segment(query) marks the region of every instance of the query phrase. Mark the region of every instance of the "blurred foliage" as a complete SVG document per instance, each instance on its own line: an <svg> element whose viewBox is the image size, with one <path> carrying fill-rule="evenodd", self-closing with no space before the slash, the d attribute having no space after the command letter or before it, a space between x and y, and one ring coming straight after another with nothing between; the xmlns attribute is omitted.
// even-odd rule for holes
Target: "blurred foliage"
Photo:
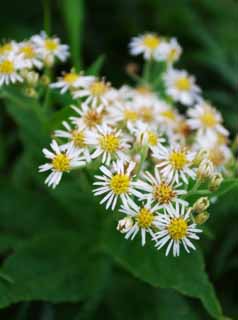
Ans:
<svg viewBox="0 0 238 320"><path fill-rule="evenodd" d="M209 224L208 237L204 237L201 246L205 254L205 265L200 251L177 259L170 258L165 262L155 250L145 251L137 244L127 242L115 232L114 222L97 205L91 194L89 182L91 178L84 171L68 176L56 190L47 189L43 183L43 177L37 173L37 167L42 161L41 148L48 142L51 130L56 128L69 111L66 107L53 114L42 112L42 108L32 99L23 98L12 91L5 91L6 104L1 103L0 136L1 149L0 156L1 181L0 186L0 249L2 265L0 272L0 318L22 320L52 320L121 319L161 319L222 319L219 300L224 314L233 319L238 319L237 277L238 263L237 203L238 185L229 193L222 195L218 205L213 205ZM136 34L146 31L155 31L168 36L176 36L185 50L180 64L196 75L206 97L212 101L222 112L227 126L234 136L237 132L238 72L238 2L230 0L166 0L121 0L116 2L107 0L83 0L58 1L49 1L52 32L71 44L72 60L79 67L83 65L87 72L98 73L100 69L116 85L129 80L125 73L126 64L132 61L127 48L129 39ZM9 1L1 4L0 38L21 40L43 29L44 15L42 1L22 0L13 4ZM70 101L52 92L52 106L67 105ZM205 272L205 267L215 288L218 300ZM59 71L71 65L59 66ZM195 298L199 298L203 305Z"/></svg>

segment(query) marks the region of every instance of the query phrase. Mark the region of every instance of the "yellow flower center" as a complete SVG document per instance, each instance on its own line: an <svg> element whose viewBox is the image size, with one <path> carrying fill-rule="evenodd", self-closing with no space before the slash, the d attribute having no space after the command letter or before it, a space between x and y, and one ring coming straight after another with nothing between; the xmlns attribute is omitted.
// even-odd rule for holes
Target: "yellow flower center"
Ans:
<svg viewBox="0 0 238 320"><path fill-rule="evenodd" d="M129 176L122 174L117 174L112 177L110 182L110 186L114 194L118 195L123 194L128 192L129 187L130 183L130 179Z"/></svg>
<svg viewBox="0 0 238 320"><path fill-rule="evenodd" d="M102 114L95 111L88 111L84 116L84 121L87 126L87 127L92 128L101 123L102 119Z"/></svg>
<svg viewBox="0 0 238 320"><path fill-rule="evenodd" d="M190 90L191 86L190 80L186 77L182 77L178 79L177 78L175 85L178 90L182 91L186 91Z"/></svg>
<svg viewBox="0 0 238 320"><path fill-rule="evenodd" d="M128 109L124 111L124 118L126 121L130 121L135 122L138 118L137 112Z"/></svg>
<svg viewBox="0 0 238 320"><path fill-rule="evenodd" d="M15 70L13 62L12 62L8 60L4 60L4 61L0 63L0 73L8 75L13 73Z"/></svg>
<svg viewBox="0 0 238 320"><path fill-rule="evenodd" d="M151 132L153 131L148 131L147 133L148 141L149 145L154 146L156 146L158 142L158 138L156 134L157 133Z"/></svg>
<svg viewBox="0 0 238 320"><path fill-rule="evenodd" d="M204 113L200 118L200 119L202 123L205 127L210 128L214 127L217 123L217 120L213 112L212 111L208 111Z"/></svg>
<svg viewBox="0 0 238 320"><path fill-rule="evenodd" d="M66 73L63 78L64 82L65 82L70 85L72 84L77 80L78 76L77 74L72 72L73 73Z"/></svg>
<svg viewBox="0 0 238 320"><path fill-rule="evenodd" d="M146 86L138 86L137 88L136 86L136 91L141 94L144 95L150 94L151 92L150 88Z"/></svg>
<svg viewBox="0 0 238 320"><path fill-rule="evenodd" d="M11 51L13 46L12 45L11 43L6 43L0 47L0 54L5 54L7 52Z"/></svg>
<svg viewBox="0 0 238 320"><path fill-rule="evenodd" d="M101 81L97 81L93 83L92 83L90 87L91 94L94 96L99 97L106 93L107 89L108 91L108 86L105 82Z"/></svg>
<svg viewBox="0 0 238 320"><path fill-rule="evenodd" d="M175 151L171 152L169 159L170 163L174 169L179 170L183 169L187 162L186 152L182 150L178 151Z"/></svg>
<svg viewBox="0 0 238 320"><path fill-rule="evenodd" d="M85 147L85 137L83 132L82 131L74 130L71 132L72 136L72 140L75 146L80 148Z"/></svg>
<svg viewBox="0 0 238 320"><path fill-rule="evenodd" d="M55 51L58 47L58 42L54 39L46 39L45 42L45 48L50 51Z"/></svg>
<svg viewBox="0 0 238 320"><path fill-rule="evenodd" d="M108 134L100 138L100 145L103 150L110 153L113 153L117 151L119 147L120 143L119 139L113 134Z"/></svg>
<svg viewBox="0 0 238 320"><path fill-rule="evenodd" d="M149 107L144 106L146 107L141 107L139 111L139 115L141 119L145 122L149 123L153 121L154 119L153 113L151 108Z"/></svg>
<svg viewBox="0 0 238 320"><path fill-rule="evenodd" d="M164 116L164 117L169 119L170 120L175 120L176 118L176 117L173 111L171 110L168 110L161 112L161 115Z"/></svg>
<svg viewBox="0 0 238 320"><path fill-rule="evenodd" d="M70 167L70 161L69 157L66 154L60 153L53 158L52 162L53 168L57 171L65 172L69 171Z"/></svg>
<svg viewBox="0 0 238 320"><path fill-rule="evenodd" d="M167 228L170 236L173 240L180 240L184 238L186 236L188 227L187 223L184 219L180 217L181 218L175 218L171 219L170 223Z"/></svg>
<svg viewBox="0 0 238 320"><path fill-rule="evenodd" d="M176 194L173 190L171 186L163 182L161 182L161 183L155 186L154 189L154 197L159 203L166 204L170 202L174 197Z"/></svg>
<svg viewBox="0 0 238 320"><path fill-rule="evenodd" d="M144 38L143 42L145 46L149 49L153 50L157 48L160 43L160 38L158 36L154 35L146 35Z"/></svg>
<svg viewBox="0 0 238 320"><path fill-rule="evenodd" d="M141 208L136 217L137 222L139 227L142 228L148 228L152 225L154 218L154 217L153 213L146 208Z"/></svg>
<svg viewBox="0 0 238 320"><path fill-rule="evenodd" d="M23 47L20 50L21 53L23 53L25 58L31 59L35 57L36 53L34 49L31 45L27 45Z"/></svg>

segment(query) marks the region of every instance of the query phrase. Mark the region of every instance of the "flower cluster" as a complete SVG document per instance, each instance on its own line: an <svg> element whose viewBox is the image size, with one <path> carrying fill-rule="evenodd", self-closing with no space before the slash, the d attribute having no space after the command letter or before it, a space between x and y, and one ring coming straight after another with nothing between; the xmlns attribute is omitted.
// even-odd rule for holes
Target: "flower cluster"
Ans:
<svg viewBox="0 0 238 320"><path fill-rule="evenodd" d="M108 210L116 210L118 218L117 230L124 234L126 239L134 239L139 233L143 246L150 239L158 250L167 245L166 256L171 252L175 256L179 256L181 245L188 252L195 247L191 240L197 240L202 230L201 226L208 218L209 199L220 185L224 177L229 174L229 166L233 156L228 144L228 131L223 127L221 114L207 101L202 97L202 93L195 80L187 71L174 69L174 65L183 51L175 38L170 39L150 33L133 38L129 46L132 55L142 54L145 60L143 76L136 75L137 82L134 87L124 84L119 88L115 88L103 78L72 70L61 75L56 82L49 84L52 90L59 89L62 94L70 95L72 100L71 116L63 121L62 127L54 132L50 150L42 149L48 162L39 167L40 172L50 171L45 183L55 188L64 174L76 169L90 167L89 174L94 170L93 193ZM68 55L67 46L61 45L58 38L48 38L44 33L38 36L33 36L30 41L18 44L12 42L1 47L0 74L1 84L23 80L21 69L32 68L40 69L44 63L51 67L56 58L63 61ZM195 203L191 203L191 195L199 195ZM10 74L14 69L14 77Z"/></svg>

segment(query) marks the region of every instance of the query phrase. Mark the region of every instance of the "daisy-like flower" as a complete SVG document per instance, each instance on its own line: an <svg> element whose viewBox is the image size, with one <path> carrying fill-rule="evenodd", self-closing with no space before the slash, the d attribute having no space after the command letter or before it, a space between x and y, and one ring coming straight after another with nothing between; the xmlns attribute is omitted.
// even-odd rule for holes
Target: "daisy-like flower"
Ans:
<svg viewBox="0 0 238 320"><path fill-rule="evenodd" d="M95 176L98 181L94 182L94 186L98 186L93 190L94 196L104 195L103 199L101 200L100 204L106 204L106 209L112 208L114 211L116 205L119 198L125 206L130 199L130 195L140 196L139 192L135 190L134 185L133 176L132 178L132 173L135 167L135 163L131 161L132 162L124 162L121 160L117 160L119 161L113 162L111 169L106 168L108 167L102 166L100 167L100 171L104 174Z"/></svg>
<svg viewBox="0 0 238 320"><path fill-rule="evenodd" d="M195 152L189 152L186 148L179 146L171 147L167 148L161 145L158 149L154 151L153 155L158 161L157 167L160 168L160 171L166 181L170 182L174 180L178 184L180 177L184 182L184 183L188 184L188 177L195 179L196 175L194 168L191 168L192 162L195 156Z"/></svg>
<svg viewBox="0 0 238 320"><path fill-rule="evenodd" d="M54 139L50 145L52 150L52 151L45 148L43 150L45 157L50 160L50 163L42 164L44 165L39 166L39 172L52 171L44 182L50 187L51 185L54 189L58 185L62 177L63 173L70 172L71 169L85 165L84 157L79 157L79 151L75 149L72 145L66 150L62 150L62 149Z"/></svg>
<svg viewBox="0 0 238 320"><path fill-rule="evenodd" d="M72 70L73 71L67 72L69 73L64 73L62 77L60 77L56 83L53 83L49 86L53 88L58 88L60 89L60 93L63 94L69 90L87 86L93 81L95 77L93 76L86 76L78 74Z"/></svg>
<svg viewBox="0 0 238 320"><path fill-rule="evenodd" d="M84 126L80 127L74 127L72 128L68 122L65 121L62 123L65 129L66 130L56 130L54 135L57 137L66 139L69 141L61 146L62 150L66 150L71 147L71 144L77 150L83 153L86 160L89 162L91 159L89 150L85 140L86 134L86 130Z"/></svg>
<svg viewBox="0 0 238 320"><path fill-rule="evenodd" d="M42 62L35 46L31 41L25 41L18 44L18 52L22 57L26 64L28 68L31 68L36 67L37 69L41 69L43 65L43 63Z"/></svg>
<svg viewBox="0 0 238 320"><path fill-rule="evenodd" d="M166 61L168 64L172 64L177 61L180 57L182 52L182 49L175 38L171 38L169 42L165 41L162 42L156 51L155 56L156 56L156 60L162 61Z"/></svg>
<svg viewBox="0 0 238 320"><path fill-rule="evenodd" d="M147 33L143 35L142 35L132 38L132 39L129 45L131 55L138 55L143 54L144 59L148 60L149 59L154 58L155 56L156 51L160 45L162 40L157 34L151 33Z"/></svg>
<svg viewBox="0 0 238 320"><path fill-rule="evenodd" d="M135 123L139 120L139 116L137 108L136 108L134 103L130 102L120 102L116 101L108 110L108 113L107 117L110 121L112 123L116 123L120 122L124 125L131 127L134 127Z"/></svg>
<svg viewBox="0 0 238 320"><path fill-rule="evenodd" d="M172 97L174 101L179 102L187 106L189 106L193 104L199 97L200 89L195 83L195 79L194 77L189 75L186 71L182 70L178 70L170 68L167 72L164 77L166 88L167 94Z"/></svg>
<svg viewBox="0 0 238 320"><path fill-rule="evenodd" d="M0 86L4 85L4 84L8 85L10 83L22 82L24 80L23 79L19 73L19 71L26 67L26 63L22 60L21 56L16 56L16 55L12 53L4 57L0 58Z"/></svg>
<svg viewBox="0 0 238 320"><path fill-rule="evenodd" d="M0 46L0 58L2 55L2 57L6 55L13 54L11 53L16 53L18 49L18 44L14 41L9 41L11 42L7 42L1 45Z"/></svg>
<svg viewBox="0 0 238 320"><path fill-rule="evenodd" d="M171 207L167 213L158 216L158 227L160 230L155 234L154 239L156 242L155 246L158 250L167 244L166 255L167 256L172 248L173 256L179 256L180 252L180 245L183 245L186 251L189 253L191 249L195 250L196 249L190 239L197 240L199 239L198 233L202 232L202 230L198 229L195 223L190 222L190 210L183 206L176 204L175 208Z"/></svg>
<svg viewBox="0 0 238 320"><path fill-rule="evenodd" d="M220 135L226 136L228 135L228 131L222 126L222 117L220 113L213 107L208 103L203 101L199 103L195 106L196 107L188 109L188 114L190 118L187 122L191 129L196 130L197 130L198 136L202 136L203 139L211 139L217 136L217 134L222 134Z"/></svg>
<svg viewBox="0 0 238 320"><path fill-rule="evenodd" d="M80 108L79 108L75 106L71 106L72 109L78 114L79 114L79 117L72 116L70 119L73 123L79 127L84 126L90 130L96 129L97 126L101 125L106 123L105 119L105 115L103 112L103 106L102 106L95 108L90 107L87 103L82 103Z"/></svg>
<svg viewBox="0 0 238 320"><path fill-rule="evenodd" d="M104 81L106 80L103 79L94 79L96 80L92 81L87 85L81 88L80 88L74 92L73 96L75 99L79 98L86 97L85 103L88 104L92 104L92 107L96 107L101 105L106 106L108 105L110 98L110 93L109 95L110 89L110 84Z"/></svg>
<svg viewBox="0 0 238 320"><path fill-rule="evenodd" d="M44 61L53 61L54 63L54 59L57 58L61 61L65 61L68 58L69 54L69 49L68 45L65 45L60 43L60 39L56 37L48 37L46 33L42 32L38 35L34 35L31 39L31 40L35 45L37 49L37 51L40 55Z"/></svg>
<svg viewBox="0 0 238 320"><path fill-rule="evenodd" d="M95 151L91 154L91 158L94 159L102 156L102 163L106 163L108 166L111 161L112 160L117 158L121 159L125 159L126 157L125 151L129 149L128 139L123 134L121 130L117 130L110 127L104 124L101 126L97 126L97 131L88 132L86 139L86 143L91 146L95 148Z"/></svg>
<svg viewBox="0 0 238 320"><path fill-rule="evenodd" d="M156 167L154 171L154 176L148 171L142 175L142 180L138 180L135 185L141 191L143 191L142 195L142 199L149 199L153 202L155 202L159 205L159 209L162 208L168 209L174 204L179 203L185 206L189 204L186 201L180 198L180 196L186 194L185 190L179 188L182 184L177 184L173 182L168 182L160 175L159 171Z"/></svg>
<svg viewBox="0 0 238 320"><path fill-rule="evenodd" d="M148 233L152 239L155 237L155 233L158 229L157 222L158 213L157 212L159 206L157 204L152 207L150 199L146 203L139 206L132 199L125 204L122 205L119 211L125 213L127 217L131 217L134 223L127 227L125 234L125 238L133 240L139 231L141 235L141 243L143 247L146 243L146 234Z"/></svg>

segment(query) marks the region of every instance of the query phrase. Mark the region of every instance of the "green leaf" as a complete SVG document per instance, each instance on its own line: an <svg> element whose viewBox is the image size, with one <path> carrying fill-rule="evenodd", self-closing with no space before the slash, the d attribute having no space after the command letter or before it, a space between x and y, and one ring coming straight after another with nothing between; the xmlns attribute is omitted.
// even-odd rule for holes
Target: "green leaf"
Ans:
<svg viewBox="0 0 238 320"><path fill-rule="evenodd" d="M68 35L70 45L71 49L73 64L78 71L82 67L81 54L81 47L83 30L84 12L84 0L60 0L60 6L62 10L62 14L64 19Z"/></svg>
<svg viewBox="0 0 238 320"><path fill-rule="evenodd" d="M2 308L21 301L44 300L55 303L67 301L74 302L86 299L93 296L100 286L106 281L108 270L107 260L103 256L99 256L96 252L89 249L89 241L83 243L81 240L80 232L71 232L63 231L44 235L40 237L36 237L32 242L18 249L17 252L6 260L0 272L4 273L8 277L13 280L13 283L8 283L0 280L0 307Z"/></svg>
<svg viewBox="0 0 238 320"><path fill-rule="evenodd" d="M222 311L212 286L205 271L204 261L200 251L198 250L189 254L182 252L178 259L171 256L165 257L163 250L158 251L153 247L148 245L144 249L138 241L131 242L126 240L114 230L117 228L109 223L110 227L105 230L106 237L103 246L106 252L116 260L119 264L136 277L150 284L155 287L168 288L172 288L188 296L200 299L210 315L217 319L221 317Z"/></svg>
<svg viewBox="0 0 238 320"><path fill-rule="evenodd" d="M102 55L98 57L87 70L86 73L86 74L91 75L98 76L104 63L105 59L105 55Z"/></svg>

